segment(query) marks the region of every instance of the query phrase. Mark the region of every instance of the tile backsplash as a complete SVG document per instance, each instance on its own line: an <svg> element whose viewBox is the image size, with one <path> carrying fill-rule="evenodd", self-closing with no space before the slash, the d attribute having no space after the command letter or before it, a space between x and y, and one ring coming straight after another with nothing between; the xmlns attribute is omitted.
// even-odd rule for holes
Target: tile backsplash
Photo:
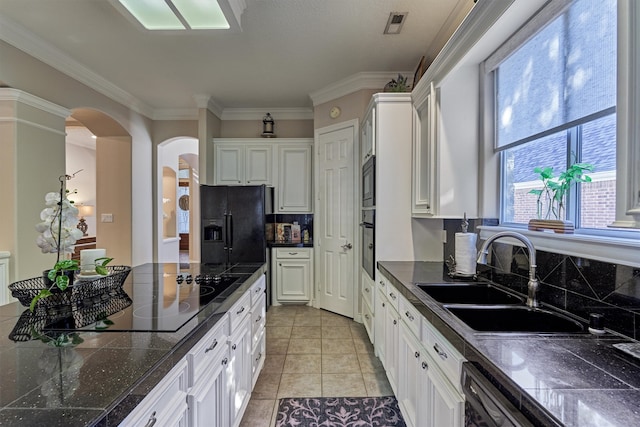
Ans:
<svg viewBox="0 0 640 427"><path fill-rule="evenodd" d="M538 296L540 301L569 312L586 320L591 312L604 315L605 327L635 340L640 340L640 268L621 265L561 254L537 250L537 275L540 285ZM478 266L479 275L526 295L529 270L529 257L526 249L497 241L491 244L489 266ZM453 234L449 239L449 234L459 231L460 220L445 220L444 225L450 245L444 244L445 259L455 252ZM475 232L478 225L493 223L482 220L470 220L469 232Z"/></svg>

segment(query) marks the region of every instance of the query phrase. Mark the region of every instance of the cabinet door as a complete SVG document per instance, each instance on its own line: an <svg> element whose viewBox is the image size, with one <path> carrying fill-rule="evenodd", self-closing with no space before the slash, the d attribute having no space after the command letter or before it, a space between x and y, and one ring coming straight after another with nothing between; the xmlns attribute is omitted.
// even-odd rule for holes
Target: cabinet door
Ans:
<svg viewBox="0 0 640 427"><path fill-rule="evenodd" d="M387 366L385 359L385 339L387 307L388 303L383 293L377 292L375 299L374 320L374 345L376 354L383 366Z"/></svg>
<svg viewBox="0 0 640 427"><path fill-rule="evenodd" d="M227 371L229 390L229 395L230 421L228 425L233 426L238 425L241 420L242 415L248 403L251 391L252 383L251 333L250 316L246 316L244 321L240 324L232 334L229 351L229 362L227 366Z"/></svg>
<svg viewBox="0 0 640 427"><path fill-rule="evenodd" d="M406 325L402 324L400 330L398 360L397 398L407 425L412 426L418 426L417 417L420 395L419 391L420 383L419 379L421 358L421 347L411 331Z"/></svg>
<svg viewBox="0 0 640 427"><path fill-rule="evenodd" d="M310 291L312 282L311 259L276 259L276 297L278 301L310 301Z"/></svg>
<svg viewBox="0 0 640 427"><path fill-rule="evenodd" d="M397 395L398 362L399 326L400 322L398 314L391 304L387 304L387 308L385 322L385 343L384 347L385 359L386 362L384 366L390 383L395 394Z"/></svg>
<svg viewBox="0 0 640 427"><path fill-rule="evenodd" d="M272 185L272 146L247 146L245 149L245 183L248 185Z"/></svg>
<svg viewBox="0 0 640 427"><path fill-rule="evenodd" d="M218 185L242 185L244 182L244 170L245 162L244 155L245 149L243 146L231 145L218 145L215 149L216 158L215 165L215 183Z"/></svg>
<svg viewBox="0 0 640 427"><path fill-rule="evenodd" d="M425 422L420 421L420 426L445 426L462 427L464 420L464 397L456 390L453 387L438 368L432 362L426 371L428 376L427 380L422 382L423 387L428 387L428 389L422 390L422 394L429 397L428 412L419 416L426 418Z"/></svg>
<svg viewBox="0 0 640 427"><path fill-rule="evenodd" d="M279 146L278 151L279 155L278 160L278 212L291 212L306 213L312 211L312 205L311 201L312 197L312 146L307 144Z"/></svg>
<svg viewBox="0 0 640 427"><path fill-rule="evenodd" d="M364 165L369 158L375 154L375 117L376 111L375 107L372 107L369 113L364 120L361 131L361 135L362 143L361 150L362 164Z"/></svg>
<svg viewBox="0 0 640 427"><path fill-rule="evenodd" d="M434 117L435 107L434 103L435 95L432 83L430 92L424 101L414 109L413 157L413 167L412 212L413 216L430 216L434 214L433 204L434 190L435 160L435 125L436 121Z"/></svg>
<svg viewBox="0 0 640 427"><path fill-rule="evenodd" d="M205 425L213 427L225 427L229 425L230 410L227 383L227 368L229 357L227 347L218 354L215 359L202 374L198 376L194 385L190 390L187 400L191 413L192 426L200 426Z"/></svg>

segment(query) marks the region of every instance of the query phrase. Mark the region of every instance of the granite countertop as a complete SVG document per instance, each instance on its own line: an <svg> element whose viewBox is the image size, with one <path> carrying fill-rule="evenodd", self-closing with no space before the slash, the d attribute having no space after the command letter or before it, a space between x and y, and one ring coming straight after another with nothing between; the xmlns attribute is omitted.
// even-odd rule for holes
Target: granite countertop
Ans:
<svg viewBox="0 0 640 427"><path fill-rule="evenodd" d="M224 293L227 297L212 301L176 332L149 332L79 331L84 342L74 347L53 347L37 340L14 342L8 338L24 308L18 302L0 306L0 426L117 426L148 393L226 313L237 300L266 270L265 264L238 264L238 268L246 279L238 281ZM125 284L124 290L129 294L136 272L152 268L161 268L169 264L147 264L134 267Z"/></svg>
<svg viewBox="0 0 640 427"><path fill-rule="evenodd" d="M417 287L415 283L440 283L451 280L444 275L442 263L420 262L379 262L378 266L383 273L398 289L454 346L469 361L485 372L523 413L539 426L589 426L626 427L640 425L640 362L620 353L611 344L630 341L620 336L608 333L602 336L586 334L543 335L515 334L490 335L476 333L458 320Z"/></svg>

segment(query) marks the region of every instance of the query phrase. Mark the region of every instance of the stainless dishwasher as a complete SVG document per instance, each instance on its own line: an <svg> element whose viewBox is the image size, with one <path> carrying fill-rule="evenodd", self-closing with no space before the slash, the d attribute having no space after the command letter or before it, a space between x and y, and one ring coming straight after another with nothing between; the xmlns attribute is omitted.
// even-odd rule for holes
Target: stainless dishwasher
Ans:
<svg viewBox="0 0 640 427"><path fill-rule="evenodd" d="M471 363L465 362L462 368L462 386L466 399L465 404L464 427L525 427L534 426L531 422L526 419L522 413L518 411L512 403L508 401L504 395L476 368Z"/></svg>

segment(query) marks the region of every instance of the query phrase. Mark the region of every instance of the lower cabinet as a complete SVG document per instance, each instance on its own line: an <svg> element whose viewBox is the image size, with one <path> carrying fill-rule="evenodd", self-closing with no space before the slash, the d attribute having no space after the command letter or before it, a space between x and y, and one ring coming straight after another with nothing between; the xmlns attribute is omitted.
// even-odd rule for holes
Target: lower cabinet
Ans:
<svg viewBox="0 0 640 427"><path fill-rule="evenodd" d="M396 396L402 411L405 421L408 426L425 426L428 424L418 424L418 407L422 404L424 404L425 396L420 394L421 347L417 340L413 335L407 326L403 323L400 328L398 355L398 383Z"/></svg>
<svg viewBox="0 0 640 427"><path fill-rule="evenodd" d="M227 427L237 427L248 404L253 386L264 363L265 353L265 277L261 276L252 286L207 333L129 415L120 425L128 427L134 426Z"/></svg>
<svg viewBox="0 0 640 427"><path fill-rule="evenodd" d="M274 305L280 305L280 303L303 302L309 302L311 299L311 294L313 283L313 252L312 248L275 248L272 260L272 274L274 274L272 280L275 286L275 296Z"/></svg>
<svg viewBox="0 0 640 427"><path fill-rule="evenodd" d="M387 376L393 391L397 397L399 351L399 342L400 320L399 316L393 305L387 302L386 306L385 315L384 339L383 346L384 346L385 368Z"/></svg>
<svg viewBox="0 0 640 427"><path fill-rule="evenodd" d="M421 367L422 371L419 378L420 384L420 399L417 417L419 423L415 426L462 426L464 421L464 397L458 391L454 389L449 380L444 376L442 372L433 365L433 359L425 355L421 361ZM424 401L426 396L427 402Z"/></svg>

